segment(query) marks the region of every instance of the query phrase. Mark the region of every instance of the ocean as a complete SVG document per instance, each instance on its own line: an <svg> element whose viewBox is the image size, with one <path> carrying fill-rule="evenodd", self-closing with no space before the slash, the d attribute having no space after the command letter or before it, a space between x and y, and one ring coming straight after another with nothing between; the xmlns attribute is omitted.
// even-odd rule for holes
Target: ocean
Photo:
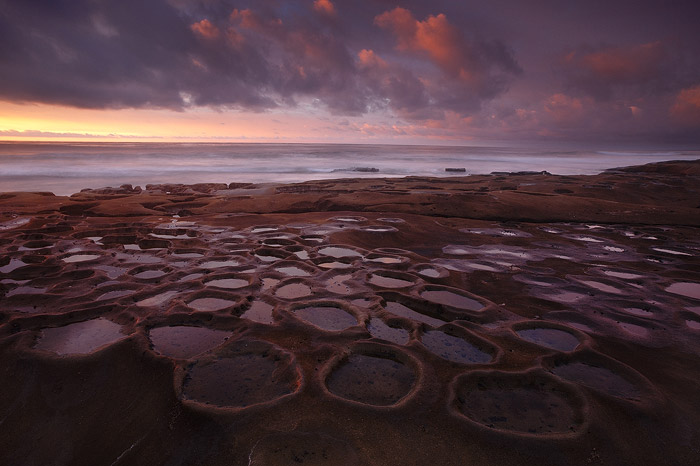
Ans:
<svg viewBox="0 0 700 466"><path fill-rule="evenodd" d="M84 189L128 184L144 186L148 184L221 182L284 183L350 177L461 176L472 174L486 174L496 171L545 171L560 175L597 174L606 169L669 160L700 160L700 150L599 150L544 146L422 146L323 144L113 143L30 143L0 142L0 192L15 191L49 191L59 195L68 195ZM466 169L464 173L447 172L446 168Z"/></svg>

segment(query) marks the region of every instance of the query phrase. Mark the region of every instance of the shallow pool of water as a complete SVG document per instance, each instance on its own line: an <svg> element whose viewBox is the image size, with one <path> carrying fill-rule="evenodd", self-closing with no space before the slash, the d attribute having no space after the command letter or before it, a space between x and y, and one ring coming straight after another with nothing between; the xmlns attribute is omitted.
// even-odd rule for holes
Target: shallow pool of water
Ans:
<svg viewBox="0 0 700 466"><path fill-rule="evenodd" d="M404 345L408 343L409 339L409 332L402 328L397 328L387 325L384 321L374 316L366 326L372 337L392 342L397 344Z"/></svg>
<svg viewBox="0 0 700 466"><path fill-rule="evenodd" d="M212 261L208 261L203 263L198 266L206 269L213 269L225 267L234 267L240 265L240 262L233 260L216 260Z"/></svg>
<svg viewBox="0 0 700 466"><path fill-rule="evenodd" d="M152 279L161 277L167 274L165 272L161 270L147 270L141 272L134 275L135 278L140 279Z"/></svg>
<svg viewBox="0 0 700 466"><path fill-rule="evenodd" d="M205 285L215 287L229 289L237 289L245 287L249 285L248 280L231 278L226 279L218 279L205 282Z"/></svg>
<svg viewBox="0 0 700 466"><path fill-rule="evenodd" d="M20 286L7 292L6 296L11 297L17 295L22 295L43 294L48 290L46 288L42 288L27 286Z"/></svg>
<svg viewBox="0 0 700 466"><path fill-rule="evenodd" d="M392 359L360 354L351 354L347 359L331 372L326 382L329 391L342 398L377 406L388 406L396 403L409 393L415 382L416 378L413 370L404 364Z"/></svg>
<svg viewBox="0 0 700 466"><path fill-rule="evenodd" d="M61 354L86 354L107 345L127 337L121 331L122 326L103 318L90 320L71 324L61 327L43 329L35 348Z"/></svg>
<svg viewBox="0 0 700 466"><path fill-rule="evenodd" d="M603 270L603 274L613 277L617 278L626 279L630 280L643 278L643 276L638 274L627 272L623 272L611 270Z"/></svg>
<svg viewBox="0 0 700 466"><path fill-rule="evenodd" d="M478 311L484 307L482 303L476 300L460 294L445 290L426 290L421 293L421 297L431 302L465 310Z"/></svg>
<svg viewBox="0 0 700 466"><path fill-rule="evenodd" d="M302 251L298 251L294 252L294 255L298 258L302 260L308 260L309 258L310 257L308 252L304 250L300 250Z"/></svg>
<svg viewBox="0 0 700 466"><path fill-rule="evenodd" d="M700 299L700 283L692 282L678 282L673 284L666 288L666 291L671 293L688 297L696 299Z"/></svg>
<svg viewBox="0 0 700 466"><path fill-rule="evenodd" d="M297 389L299 382L297 374L273 353L248 354L199 363L190 368L183 387L183 398L217 406L234 407L244 407L273 400L285 395L292 393Z"/></svg>
<svg viewBox="0 0 700 466"><path fill-rule="evenodd" d="M231 336L230 332L194 326L168 326L150 329L149 336L155 350L159 353L173 358L184 359L188 359L210 350L224 342Z"/></svg>
<svg viewBox="0 0 700 466"><path fill-rule="evenodd" d="M646 317L651 317L655 314L653 312L645 309L633 307L628 307L623 309L626 312L637 316Z"/></svg>
<svg viewBox="0 0 700 466"><path fill-rule="evenodd" d="M88 254L77 254L73 255L63 258L62 260L67 263L71 263L84 262L93 260L97 259L101 257L100 255Z"/></svg>
<svg viewBox="0 0 700 466"><path fill-rule="evenodd" d="M417 271L418 274L431 278L439 278L441 274L437 269L428 268L424 268Z"/></svg>
<svg viewBox="0 0 700 466"><path fill-rule="evenodd" d="M175 296L180 292L176 291L168 291L151 297L147 298L136 303L137 306L144 307L153 307L162 305L171 300Z"/></svg>
<svg viewBox="0 0 700 466"><path fill-rule="evenodd" d="M327 306L315 306L311 307L307 307L294 310L294 314L301 319L314 325L324 330L333 331L340 331L358 324L356 317L345 311L337 307Z"/></svg>
<svg viewBox="0 0 700 466"><path fill-rule="evenodd" d="M326 256L337 258L356 257L360 257L363 255L358 252L354 250L347 248L330 246L319 249L319 254Z"/></svg>
<svg viewBox="0 0 700 466"><path fill-rule="evenodd" d="M287 276L298 277L304 277L312 275L307 271L299 267L293 266L285 266L283 267L279 267L275 268L275 270Z"/></svg>
<svg viewBox="0 0 700 466"><path fill-rule="evenodd" d="M655 251L673 255L688 256L692 256L692 254L679 251L662 248L650 248Z"/></svg>
<svg viewBox="0 0 700 466"><path fill-rule="evenodd" d="M561 351L571 351L579 345L579 340L570 333L562 330L550 328L532 328L515 331L519 337L534 344Z"/></svg>
<svg viewBox="0 0 700 466"><path fill-rule="evenodd" d="M583 416L571 403L571 395L551 381L546 379L530 380L523 376L513 375L503 376L483 376L471 381L467 385L457 386L455 392L455 404L457 409L469 419L493 429L535 435L545 435L555 433L569 433L576 430L581 424Z"/></svg>
<svg viewBox="0 0 700 466"><path fill-rule="evenodd" d="M484 364L489 362L494 358L490 354L485 352L463 339L437 330L432 330L424 333L420 340L424 346L432 353L444 359L461 364Z"/></svg>
<svg viewBox="0 0 700 466"><path fill-rule="evenodd" d="M623 294L623 291L617 288L607 284L596 281L581 280L581 283L592 288L594 288L605 293L616 294Z"/></svg>
<svg viewBox="0 0 700 466"><path fill-rule="evenodd" d="M348 269L354 267L352 266L354 265L336 261L333 261L329 262L323 262L318 264L319 267L326 269Z"/></svg>
<svg viewBox="0 0 700 466"><path fill-rule="evenodd" d="M369 283L380 287L389 288L402 288L410 286L414 284L414 282L402 279L395 278L377 274L372 274L369 279Z"/></svg>
<svg viewBox="0 0 700 466"><path fill-rule="evenodd" d="M252 321L269 325L274 323L273 314L273 306L269 304L262 301L254 301L251 305L251 307L242 314L241 317Z"/></svg>
<svg viewBox="0 0 700 466"><path fill-rule="evenodd" d="M275 291L275 295L281 298L288 299L293 299L305 297L309 296L313 293L309 286L302 283L293 283L286 285L282 286Z"/></svg>
<svg viewBox="0 0 700 466"><path fill-rule="evenodd" d="M414 321L424 323L433 327L438 327L446 323L445 321L423 314L412 309L400 303L391 301L387 301L385 308L388 312L397 316L404 317Z"/></svg>
<svg viewBox="0 0 700 466"><path fill-rule="evenodd" d="M206 298L202 298L196 299L188 303L188 306L193 309L200 312L213 312L224 309L230 307L235 304L235 302L227 299L215 298L208 297Z"/></svg>
<svg viewBox="0 0 700 466"><path fill-rule="evenodd" d="M376 257L368 258L367 260L368 262L372 262L384 264L398 264L404 261L400 258L388 256L378 256L380 257Z"/></svg>
<svg viewBox="0 0 700 466"><path fill-rule="evenodd" d="M347 284L345 282L353 277L350 273L345 275L338 275L333 277L326 281L326 289L331 292L337 294L345 295L351 293L352 291L351 287Z"/></svg>

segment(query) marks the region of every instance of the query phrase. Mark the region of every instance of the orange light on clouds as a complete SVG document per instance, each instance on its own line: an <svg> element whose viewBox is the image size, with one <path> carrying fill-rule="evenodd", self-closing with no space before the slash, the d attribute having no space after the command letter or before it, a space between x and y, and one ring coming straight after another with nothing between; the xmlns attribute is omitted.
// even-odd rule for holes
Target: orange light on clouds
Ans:
<svg viewBox="0 0 700 466"><path fill-rule="evenodd" d="M676 122L686 127L700 128L700 85L682 90L677 96L674 103L670 110L670 114Z"/></svg>
<svg viewBox="0 0 700 466"><path fill-rule="evenodd" d="M330 0L314 0L314 8L317 12L331 16L333 16L337 13L333 4Z"/></svg>
<svg viewBox="0 0 700 466"><path fill-rule="evenodd" d="M380 27L390 29L394 34L397 40L397 46L400 50L426 53L434 63L446 72L462 79L467 80L471 78L468 60L468 54L456 28L450 23L445 14L431 15L422 21L417 20L409 10L400 7L396 8L377 16L374 21Z"/></svg>
<svg viewBox="0 0 700 466"><path fill-rule="evenodd" d="M204 38L209 39L216 39L220 34L219 29L208 20L204 19L200 21L191 25L190 28L197 34Z"/></svg>

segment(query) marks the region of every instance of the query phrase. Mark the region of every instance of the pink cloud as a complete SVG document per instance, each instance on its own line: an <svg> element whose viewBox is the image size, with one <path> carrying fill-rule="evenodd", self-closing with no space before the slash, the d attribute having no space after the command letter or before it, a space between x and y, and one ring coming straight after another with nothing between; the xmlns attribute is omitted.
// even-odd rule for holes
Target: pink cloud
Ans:
<svg viewBox="0 0 700 466"><path fill-rule="evenodd" d="M360 67L365 68L378 68L382 69L387 67L387 63L372 50L364 49L358 52L358 60Z"/></svg>
<svg viewBox="0 0 700 466"><path fill-rule="evenodd" d="M590 52L572 52L565 56L564 60L566 64L585 70L602 79L619 82L624 81L634 81L648 78L656 74L665 56L664 45L659 41L638 45L610 47Z"/></svg>
<svg viewBox="0 0 700 466"><path fill-rule="evenodd" d="M438 66L448 74L468 80L471 76L471 65L469 56L471 52L456 28L449 22L444 14L432 15L421 21L417 20L410 11L400 7L375 16L375 24L383 28L391 30L397 40L398 50L425 53Z"/></svg>
<svg viewBox="0 0 700 466"><path fill-rule="evenodd" d="M230 16L230 20L238 25L242 29L250 30L267 35L276 35L278 36L284 32L283 23L281 19L271 16L267 17L256 13L249 9L240 10L238 9L234 9Z"/></svg>
<svg viewBox="0 0 700 466"><path fill-rule="evenodd" d="M567 125L574 124L581 120L585 113L584 100L559 93L551 96L544 102L544 109L548 115L552 117L555 123L563 125Z"/></svg>
<svg viewBox="0 0 700 466"><path fill-rule="evenodd" d="M676 97L673 105L670 109L670 114L676 123L684 126L700 128L700 84L680 91Z"/></svg>
<svg viewBox="0 0 700 466"><path fill-rule="evenodd" d="M336 14L335 6L333 4L330 0L315 0L313 6L314 10L319 13L324 14L328 16L335 16Z"/></svg>
<svg viewBox="0 0 700 466"><path fill-rule="evenodd" d="M191 25L190 27L193 32L202 37L209 40L218 38L220 34L219 29L207 19L204 19Z"/></svg>

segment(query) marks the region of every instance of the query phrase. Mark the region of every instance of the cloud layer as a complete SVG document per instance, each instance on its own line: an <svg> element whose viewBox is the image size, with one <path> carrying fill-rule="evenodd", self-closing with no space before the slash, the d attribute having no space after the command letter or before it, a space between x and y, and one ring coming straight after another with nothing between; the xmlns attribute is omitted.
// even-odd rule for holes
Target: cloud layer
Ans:
<svg viewBox="0 0 700 466"><path fill-rule="evenodd" d="M567 8L548 0L529 7L513 0L498 0L482 6L444 0L422 1L246 0L24 0L0 0L0 101L45 103L96 109L159 108L183 111L196 107L209 107L222 111L284 109L326 113L337 118L381 114L396 120L398 126L460 137L640 137L693 139L700 128L700 39L692 19L693 2L680 2L671 13L659 1L593 1ZM611 28L610 14L626 12L625 18Z"/></svg>

